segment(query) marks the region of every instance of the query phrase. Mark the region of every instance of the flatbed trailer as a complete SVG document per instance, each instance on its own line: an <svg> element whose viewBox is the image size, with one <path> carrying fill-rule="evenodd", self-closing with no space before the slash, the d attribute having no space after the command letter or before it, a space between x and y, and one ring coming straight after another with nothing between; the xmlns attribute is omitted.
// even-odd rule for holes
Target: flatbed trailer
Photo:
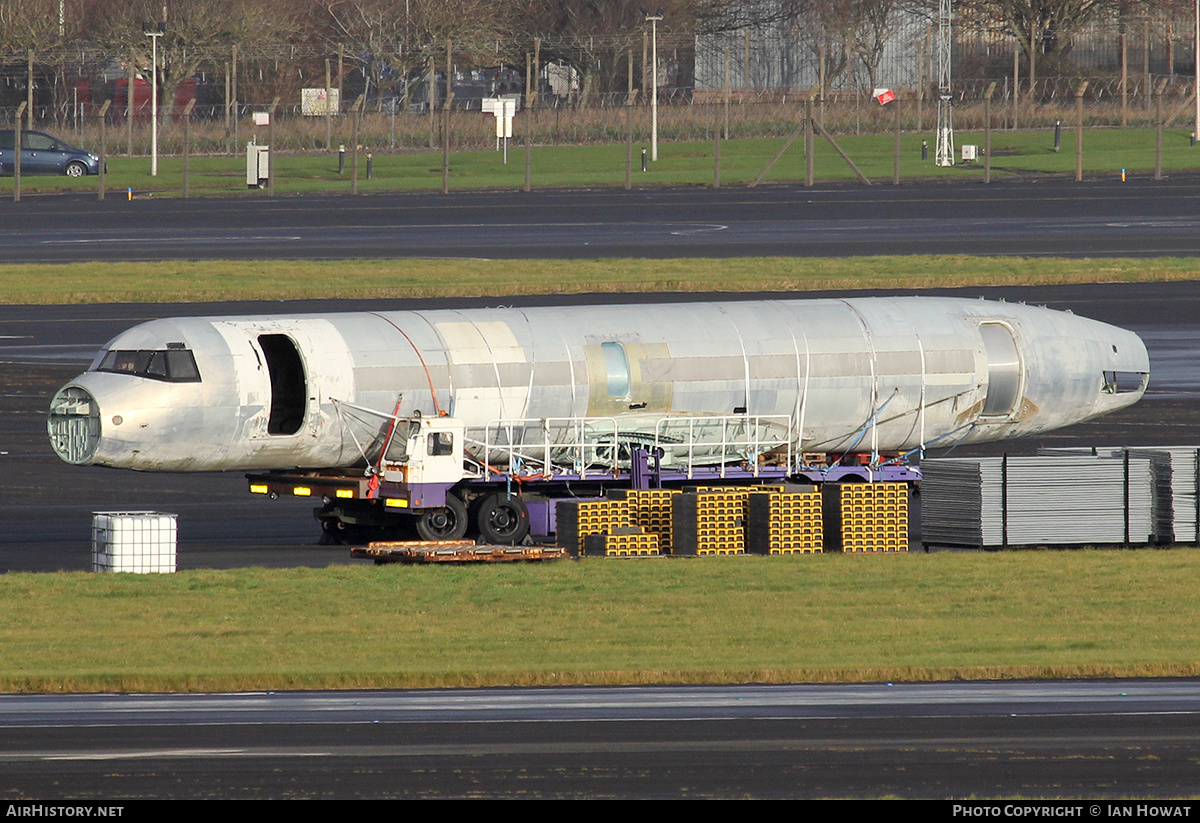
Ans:
<svg viewBox="0 0 1200 823"><path fill-rule="evenodd" d="M851 482L919 482L919 469L897 458L805 454L793 461L791 419L738 415L707 417L674 417L636 431L626 430L616 418L496 421L485 429L482 440L468 438L461 422L449 417L399 418L395 439L381 447L382 456L360 468L248 473L249 491L271 497L310 497L321 504L313 510L328 542L363 544L375 537L413 536L425 540L453 540L476 535L487 545L518 545L529 535L550 536L556 532L556 503L561 500L602 497L614 490L681 489L697 486L741 486Z"/></svg>

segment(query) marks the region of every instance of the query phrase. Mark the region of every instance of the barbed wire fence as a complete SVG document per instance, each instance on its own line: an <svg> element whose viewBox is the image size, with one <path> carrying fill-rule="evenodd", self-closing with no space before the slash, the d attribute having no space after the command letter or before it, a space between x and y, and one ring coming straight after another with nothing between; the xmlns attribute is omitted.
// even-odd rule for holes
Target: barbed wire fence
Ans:
<svg viewBox="0 0 1200 823"><path fill-rule="evenodd" d="M256 133L251 116L275 106L274 149L284 153L331 152L351 139L351 110L359 103L358 143L378 151L440 150L447 122L453 151L488 149L495 141L495 118L483 111L483 101L498 94L518 98L533 145L552 146L618 143L627 140L627 106L636 141L646 141L650 134L648 43L644 32L621 35L497 42L493 53L472 56L451 50L451 81L447 90L445 44L428 43L377 55L360 45L227 46L184 55L197 69L176 88L160 88L160 153L182 152L184 107L191 101L190 150L199 154L236 154ZM716 129L729 138L778 137L794 133L810 94L824 128L833 134L889 132L895 120L871 98L875 85L896 90L902 100L901 129L919 133L934 128L933 28L921 17L897 19L873 67L839 41L807 31L750 30L710 36L659 36L659 136L662 141L711 140ZM984 92L994 81L993 128L1042 129L1074 116L1076 90L1087 80L1083 112L1087 127L1142 128L1154 126L1154 88L1165 82L1169 125L1189 125L1188 104L1194 93L1195 50L1189 22L1164 16L1117 22L1099 22L1075 33L1060 54L1033 68L1013 38L979 29L956 33L953 96L958 130L982 129ZM72 135L80 145L96 144L101 106L109 100L105 123L109 153L143 155L150 153L149 67L135 67L131 96L129 58L80 44L40 52L0 56L0 126L12 127L20 103L28 104L22 125ZM305 89L330 93L330 105L305 103ZM449 118L442 116L448 91L454 94Z"/></svg>

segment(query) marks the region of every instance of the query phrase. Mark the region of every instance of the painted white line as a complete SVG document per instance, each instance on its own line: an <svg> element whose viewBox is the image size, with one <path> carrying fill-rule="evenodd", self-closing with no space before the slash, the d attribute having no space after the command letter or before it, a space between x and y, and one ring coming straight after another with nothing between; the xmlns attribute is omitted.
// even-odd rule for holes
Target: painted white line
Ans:
<svg viewBox="0 0 1200 823"><path fill-rule="evenodd" d="M62 245L84 245L126 243L146 244L169 243L201 243L226 242L299 241L304 239L300 236L225 236L221 237L203 236L161 237L137 237L54 240L40 241L39 245L45 246Z"/></svg>

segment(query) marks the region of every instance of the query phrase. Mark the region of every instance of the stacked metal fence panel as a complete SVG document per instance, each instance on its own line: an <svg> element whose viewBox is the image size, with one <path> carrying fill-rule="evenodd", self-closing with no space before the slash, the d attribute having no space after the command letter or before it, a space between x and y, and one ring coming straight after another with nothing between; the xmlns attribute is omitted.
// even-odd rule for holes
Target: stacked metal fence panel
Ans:
<svg viewBox="0 0 1200 823"><path fill-rule="evenodd" d="M1134 457L1150 457L1156 454L1165 455L1170 471L1170 500L1160 502L1160 517L1169 517L1169 528L1160 529L1158 533L1162 541L1200 543L1200 446L1133 446L1128 447L1095 447L1045 448L1039 449L1039 454L1049 455L1068 454L1088 454L1098 456L1118 457L1127 452Z"/></svg>
<svg viewBox="0 0 1200 823"><path fill-rule="evenodd" d="M1169 522L1162 514L1170 498L1170 467L1165 454L1151 453L1141 456L1126 454L1116 457L1064 454L1027 457L942 458L922 461L922 542L926 545L958 546L981 548L1069 545L1142 545L1157 542Z"/></svg>

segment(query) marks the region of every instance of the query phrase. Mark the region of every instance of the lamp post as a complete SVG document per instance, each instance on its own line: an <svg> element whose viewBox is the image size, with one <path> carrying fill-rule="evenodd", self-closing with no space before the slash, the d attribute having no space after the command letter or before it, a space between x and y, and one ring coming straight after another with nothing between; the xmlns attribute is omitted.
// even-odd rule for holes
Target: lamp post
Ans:
<svg viewBox="0 0 1200 823"><path fill-rule="evenodd" d="M651 92L652 112L651 161L657 161L658 123L657 41L657 23L663 19L663 11L660 7L655 14L643 11L646 21L652 23L652 87Z"/></svg>
<svg viewBox="0 0 1200 823"><path fill-rule="evenodd" d="M1194 141L1200 142L1200 0L1196 0L1195 9L1194 47L1195 95L1196 100L1193 137Z"/></svg>
<svg viewBox="0 0 1200 823"><path fill-rule="evenodd" d="M157 39L165 33L165 23L156 24L145 22L143 26L143 34L152 39L152 93L151 106L152 128L152 142L151 175L157 177L158 154L157 78Z"/></svg>

